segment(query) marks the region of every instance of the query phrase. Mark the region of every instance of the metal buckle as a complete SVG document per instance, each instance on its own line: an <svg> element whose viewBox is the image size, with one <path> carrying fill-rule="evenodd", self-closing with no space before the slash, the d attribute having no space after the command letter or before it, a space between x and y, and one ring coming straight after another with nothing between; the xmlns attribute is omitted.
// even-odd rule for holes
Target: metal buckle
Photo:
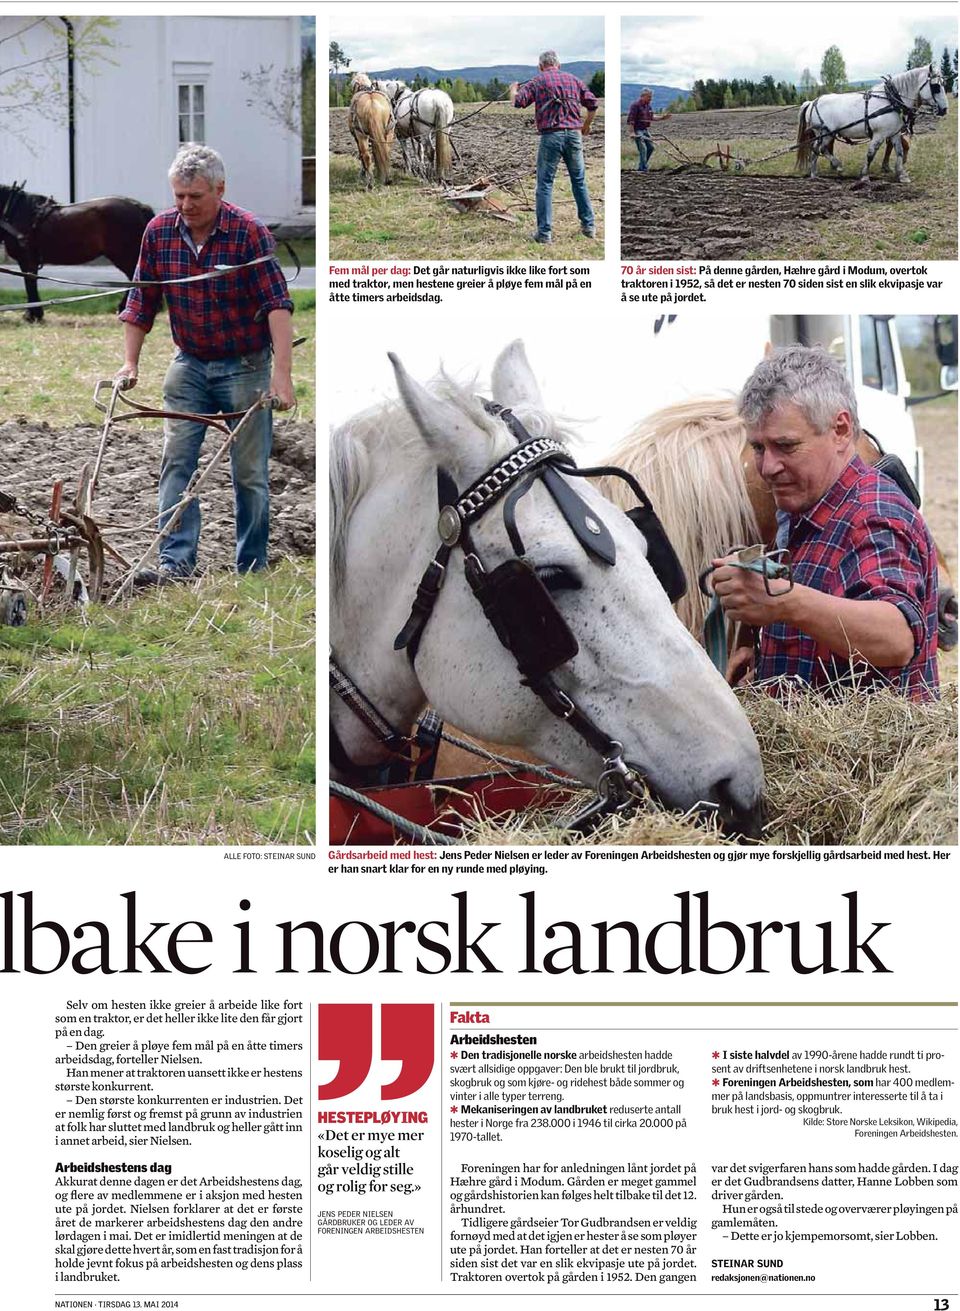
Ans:
<svg viewBox="0 0 960 1311"><path fill-rule="evenodd" d="M608 748L609 754L604 760L604 767L596 786L597 794L607 802L617 802L613 809L620 810L639 794L639 778L636 772L627 765L623 756L623 744L617 741L611 741Z"/></svg>
<svg viewBox="0 0 960 1311"><path fill-rule="evenodd" d="M456 506L448 505L441 510L438 521L438 529L439 535L444 544L451 547L455 545L460 538L462 527L462 522L460 514Z"/></svg>

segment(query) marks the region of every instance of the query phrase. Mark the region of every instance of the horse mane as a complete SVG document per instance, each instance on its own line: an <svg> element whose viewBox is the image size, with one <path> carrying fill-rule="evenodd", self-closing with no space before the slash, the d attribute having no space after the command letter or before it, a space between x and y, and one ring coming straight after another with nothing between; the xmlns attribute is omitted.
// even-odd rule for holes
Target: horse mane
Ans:
<svg viewBox="0 0 960 1311"><path fill-rule="evenodd" d="M361 498L381 476L390 458L401 451L409 471L427 476L437 468L434 457L405 406L398 398L380 402L355 415L331 433L329 462L330 474L330 560L332 587L335 595L345 582L347 533L352 515ZM487 436L489 463L510 451L515 441L503 421L487 412L474 387L462 386L442 372L427 385L431 392L457 407ZM547 411L519 406L513 410L532 436L552 436L567 444L573 434Z"/></svg>
<svg viewBox="0 0 960 1311"><path fill-rule="evenodd" d="M916 95L924 77L930 72L929 65L922 65L890 75L888 79L894 86L902 97ZM884 89L884 82L882 81L871 89L882 93Z"/></svg>
<svg viewBox="0 0 960 1311"><path fill-rule="evenodd" d="M699 639L708 603L696 581L711 561L734 545L756 543L759 532L746 487L740 456L747 437L733 397L708 397L689 400L659 410L639 422L607 461L633 473L648 495L680 559L688 580L687 593L675 607L682 622ZM604 495L625 510L634 504L633 494L621 479L604 477L597 481Z"/></svg>

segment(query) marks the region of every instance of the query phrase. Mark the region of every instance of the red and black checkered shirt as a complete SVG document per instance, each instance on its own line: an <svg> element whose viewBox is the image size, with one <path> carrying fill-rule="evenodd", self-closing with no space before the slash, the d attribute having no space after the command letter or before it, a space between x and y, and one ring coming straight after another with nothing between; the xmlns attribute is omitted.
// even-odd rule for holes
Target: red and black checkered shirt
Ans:
<svg viewBox="0 0 960 1311"><path fill-rule="evenodd" d="M162 299L166 300L174 343L185 353L205 361L255 353L271 344L267 315L274 309L294 310L279 263L274 259L247 269L200 282L157 287L133 288L119 317L150 332ZM222 200L215 227L197 255L185 236L189 231L175 208L161 212L145 228L134 280L154 281L191 276L224 265L239 265L275 251L275 242L267 226L250 213Z"/></svg>
<svg viewBox="0 0 960 1311"><path fill-rule="evenodd" d="M655 117L652 101L646 102L639 99L630 105L628 112L628 125L634 134L648 130Z"/></svg>
<svg viewBox="0 0 960 1311"><path fill-rule="evenodd" d="M548 67L541 70L529 81L518 88L513 105L519 109L534 104L536 129L540 133L581 128L580 105L589 110L595 110L598 106L597 97L575 76L556 67Z"/></svg>
<svg viewBox="0 0 960 1311"><path fill-rule="evenodd" d="M783 622L762 628L756 681L789 677L819 689L834 685L889 686L914 700L938 697L937 640L938 614L938 583L936 550L923 518L892 480L855 457L820 501L805 513L791 516L788 543L795 582L834 596L891 603L905 616L914 640L914 654L906 667L879 669L832 654L828 648Z"/></svg>

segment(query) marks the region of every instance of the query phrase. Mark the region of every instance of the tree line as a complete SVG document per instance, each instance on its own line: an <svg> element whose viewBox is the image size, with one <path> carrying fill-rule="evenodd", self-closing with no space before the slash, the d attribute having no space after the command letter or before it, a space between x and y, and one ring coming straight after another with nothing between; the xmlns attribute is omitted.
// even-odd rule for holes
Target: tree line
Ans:
<svg viewBox="0 0 960 1311"><path fill-rule="evenodd" d="M483 81L468 81L462 78L440 78L432 82L419 72L408 84L412 92L430 87L445 91L454 103L465 104L505 100L509 85L496 77ZM350 103L349 82L352 74L350 57L344 52L337 42L329 42L329 104L334 107ZM603 98L605 76L601 69L593 74L588 84L589 89L599 97Z"/></svg>
<svg viewBox="0 0 960 1311"><path fill-rule="evenodd" d="M844 57L838 46L832 44L824 53L817 79L809 68L804 69L797 84L778 81L768 74L758 81L742 78L718 78L696 79L689 95L677 97L665 107L671 112L680 113L701 110L793 105L815 98L819 94L840 92L852 89L848 80ZM938 69L946 91L952 93L958 81L958 51L944 48L938 64L934 57L929 40L919 35L907 56L905 69L933 64Z"/></svg>

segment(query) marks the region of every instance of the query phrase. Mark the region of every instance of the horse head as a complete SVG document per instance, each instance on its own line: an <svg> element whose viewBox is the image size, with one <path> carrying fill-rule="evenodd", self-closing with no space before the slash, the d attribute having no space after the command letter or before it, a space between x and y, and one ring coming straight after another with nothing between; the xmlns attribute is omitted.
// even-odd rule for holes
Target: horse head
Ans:
<svg viewBox="0 0 960 1311"><path fill-rule="evenodd" d="M537 466L470 522L462 543L448 553L442 586L419 633L414 657L396 646L417 614L418 581L438 549L438 468L461 493L479 486L517 446L506 420L446 379L438 388L424 388L391 356L403 405L349 423L332 440L334 551L330 641L339 661L392 723L406 727L426 701L445 718L477 736L523 747L593 786L604 768L602 751L576 728L577 717L560 718L534 690L548 665L551 683L609 744L622 744L622 757L667 805L683 810L702 805L716 807L732 830L757 832L762 774L757 743L736 698L675 614L647 559L647 542L628 517L582 480L559 474L561 484L581 500L589 533L607 534L616 558L604 560L589 551ZM514 415L532 438L557 439L557 423L545 407L519 341L502 352L493 371L493 398ZM377 759L365 731L342 713L335 726L355 759ZM503 565L506 579L523 576L523 590L506 617L495 581ZM524 669L517 647L526 646L529 667Z"/></svg>
<svg viewBox="0 0 960 1311"><path fill-rule="evenodd" d="M356 94L363 91L369 91L373 89L373 84L368 75L364 72L355 72L351 78L350 85L351 93Z"/></svg>
<svg viewBox="0 0 960 1311"><path fill-rule="evenodd" d="M404 81L397 79L378 79L374 83L375 88L387 96L391 103L394 104L405 95L409 93L409 88Z"/></svg>
<svg viewBox="0 0 960 1311"><path fill-rule="evenodd" d="M916 105L929 104L935 111L938 117L945 117L948 111L948 103L941 75L938 70L932 62L925 71L925 77L918 90Z"/></svg>
<svg viewBox="0 0 960 1311"><path fill-rule="evenodd" d="M22 243L27 240L43 208L49 203L45 198L26 191L25 180L11 185L0 185L0 218L7 233Z"/></svg>

